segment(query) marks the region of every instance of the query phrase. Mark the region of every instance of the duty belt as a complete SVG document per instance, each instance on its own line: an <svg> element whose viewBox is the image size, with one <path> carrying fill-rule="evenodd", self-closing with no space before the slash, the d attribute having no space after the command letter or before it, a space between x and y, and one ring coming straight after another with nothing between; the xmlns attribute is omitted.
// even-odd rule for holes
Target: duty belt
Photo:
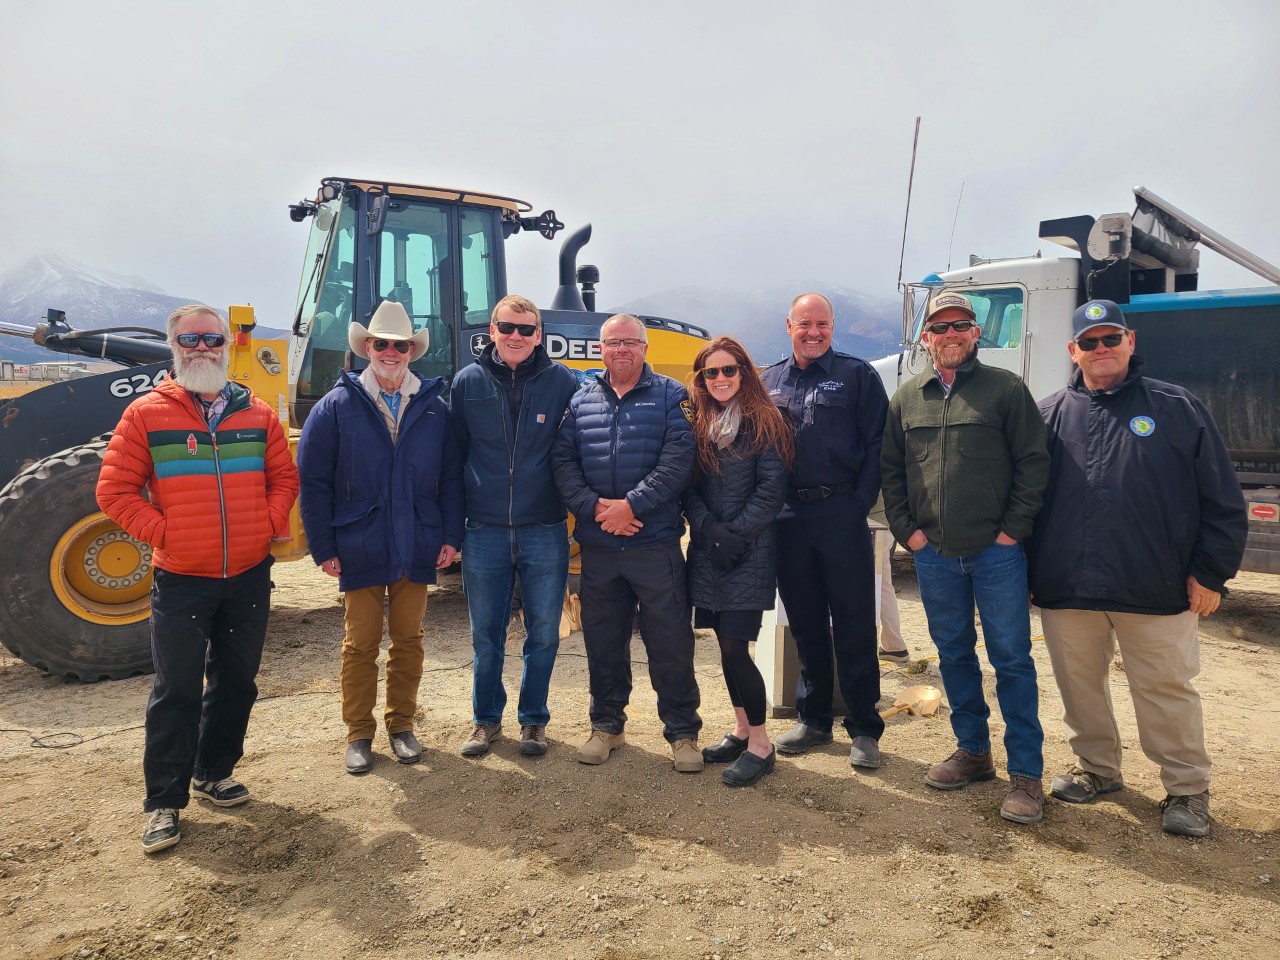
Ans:
<svg viewBox="0 0 1280 960"><path fill-rule="evenodd" d="M853 483L847 482L829 485L822 485L813 487L792 489L789 493L802 502L811 502L823 500L833 495L845 492L853 488Z"/></svg>

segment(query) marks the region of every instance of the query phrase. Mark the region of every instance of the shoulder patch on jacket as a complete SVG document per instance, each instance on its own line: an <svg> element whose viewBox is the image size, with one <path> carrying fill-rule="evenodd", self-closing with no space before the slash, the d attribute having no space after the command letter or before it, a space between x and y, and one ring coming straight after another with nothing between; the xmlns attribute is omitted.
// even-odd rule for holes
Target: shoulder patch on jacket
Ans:
<svg viewBox="0 0 1280 960"><path fill-rule="evenodd" d="M694 417L692 405L688 399L680 401L680 408L687 421L692 425L694 422Z"/></svg>

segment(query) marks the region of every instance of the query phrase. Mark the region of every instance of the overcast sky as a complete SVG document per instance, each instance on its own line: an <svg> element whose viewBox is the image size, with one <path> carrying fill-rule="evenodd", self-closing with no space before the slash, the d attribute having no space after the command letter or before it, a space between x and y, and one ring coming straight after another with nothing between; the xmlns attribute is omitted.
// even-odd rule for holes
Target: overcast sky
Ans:
<svg viewBox="0 0 1280 960"><path fill-rule="evenodd" d="M914 117L923 117L904 273L911 279L944 267L963 183L951 260L1059 251L1036 237L1041 218L1131 210L1133 184L1146 185L1267 260L1280 261L1278 9L1275 1L1113 3L735 3L363 2L84 3L0 4L0 173L7 188L0 243L0 270L47 250L93 267L146 277L165 292L217 304L253 302L263 324L286 326L298 283L307 227L289 222L286 204L313 195L321 176L341 175L474 188L527 199L539 211L551 206L571 228L590 220L596 232L582 259L601 266L603 305L694 283L728 289L815 279L891 298L895 291ZM555 244L522 234L509 243L512 288L546 304L555 288ZM1206 252L1201 287L1253 285L1250 275Z"/></svg>

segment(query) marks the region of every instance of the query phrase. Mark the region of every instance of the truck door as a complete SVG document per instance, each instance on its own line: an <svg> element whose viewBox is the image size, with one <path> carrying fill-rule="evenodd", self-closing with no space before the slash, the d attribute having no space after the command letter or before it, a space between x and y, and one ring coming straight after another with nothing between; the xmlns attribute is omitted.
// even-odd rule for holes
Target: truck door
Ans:
<svg viewBox="0 0 1280 960"><path fill-rule="evenodd" d="M980 356L984 364L1009 370L1025 378L1028 354L1025 333L1025 318L1028 292L1019 283L995 287L968 288L957 286L938 288L937 292L960 293L968 297L973 306L981 333L979 344ZM913 349L908 354L908 376L918 373L930 364L929 356L920 344L924 313L923 309L918 312L912 338Z"/></svg>

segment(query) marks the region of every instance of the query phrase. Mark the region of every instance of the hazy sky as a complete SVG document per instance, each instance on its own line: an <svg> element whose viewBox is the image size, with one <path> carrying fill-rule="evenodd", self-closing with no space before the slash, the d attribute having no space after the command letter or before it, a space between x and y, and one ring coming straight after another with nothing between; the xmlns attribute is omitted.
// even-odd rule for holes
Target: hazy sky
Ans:
<svg viewBox="0 0 1280 960"><path fill-rule="evenodd" d="M583 258L602 267L602 305L693 283L728 289L814 279L894 297L914 117L923 117L905 269L909 279L943 267L963 182L952 260L1059 251L1035 236L1041 218L1131 210L1133 185L1143 183L1264 258L1279 262L1280 69L1274 60L1280 17L1275 1L1091 3L679 3L449 2L65 2L0 4L0 176L8 187L0 243L0 270L45 250L99 268L147 277L167 293L218 304L253 302L266 325L287 325L301 267L307 227L289 222L286 204L313 195L322 175L341 175L475 188L528 199L538 211L552 206L570 228L591 220L596 233ZM512 288L546 304L555 288L555 244L522 234L508 244ZM1201 286L1253 285L1248 274L1205 252Z"/></svg>

